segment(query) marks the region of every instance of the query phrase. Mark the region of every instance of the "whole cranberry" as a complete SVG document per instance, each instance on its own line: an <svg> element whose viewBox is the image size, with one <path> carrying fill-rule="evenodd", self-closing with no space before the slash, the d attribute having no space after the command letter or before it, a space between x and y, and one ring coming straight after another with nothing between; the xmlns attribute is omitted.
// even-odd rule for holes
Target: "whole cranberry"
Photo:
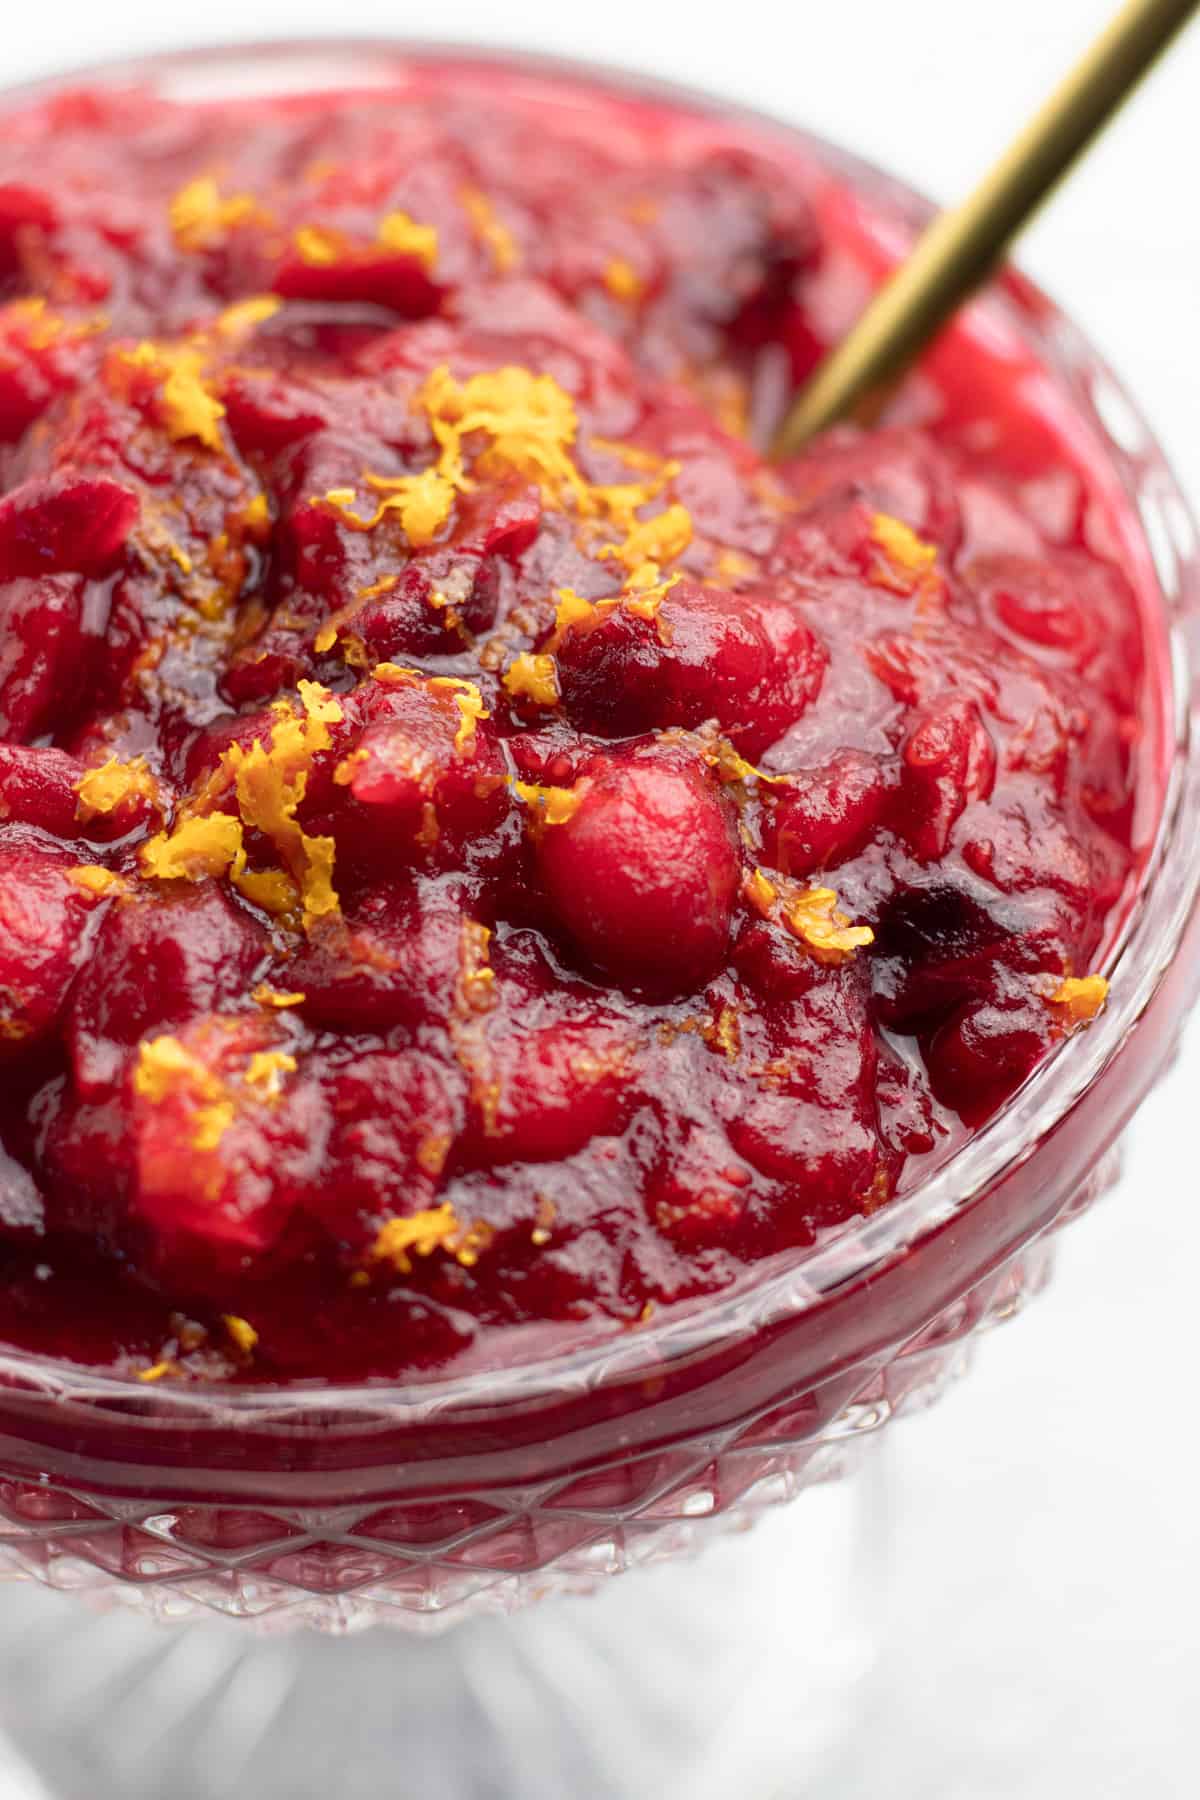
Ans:
<svg viewBox="0 0 1200 1800"><path fill-rule="evenodd" d="M550 904L558 923L584 956L620 984L664 993L694 989L716 969L726 949L739 869L730 818L714 781L698 761L642 751L594 757L574 791L580 802L565 822L540 826L538 858Z"/></svg>

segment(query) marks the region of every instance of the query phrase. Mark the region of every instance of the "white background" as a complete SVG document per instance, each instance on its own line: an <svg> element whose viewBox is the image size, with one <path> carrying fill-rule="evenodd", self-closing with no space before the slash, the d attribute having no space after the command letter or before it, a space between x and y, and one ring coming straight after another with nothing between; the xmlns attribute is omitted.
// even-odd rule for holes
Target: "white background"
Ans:
<svg viewBox="0 0 1200 1800"><path fill-rule="evenodd" d="M909 1649L885 1719L895 1774L872 1800L1169 1800L1200 1793L1194 1710L1200 1690L1200 1432L1195 1407L1200 1182L1190 1128L1196 1112L1200 1038L1144 1110L1131 1137L1124 1187L1064 1240L1056 1285L1021 1321L988 1340L973 1376L928 1416L897 1431L900 1532L896 1601ZM194 12L165 0L57 0L45 10L8 0L0 41L0 79L15 80L86 59L230 37L386 32L510 43L622 62L758 103L856 146L944 200L959 195L1110 11L1116 0L776 0L740 0L728 7L608 0L586 7L513 0L503 8L444 0L436 12L373 0L209 0ZM1027 238L1022 260L1080 320L1138 395L1192 495L1200 500L1200 218L1200 24L1160 70Z"/></svg>

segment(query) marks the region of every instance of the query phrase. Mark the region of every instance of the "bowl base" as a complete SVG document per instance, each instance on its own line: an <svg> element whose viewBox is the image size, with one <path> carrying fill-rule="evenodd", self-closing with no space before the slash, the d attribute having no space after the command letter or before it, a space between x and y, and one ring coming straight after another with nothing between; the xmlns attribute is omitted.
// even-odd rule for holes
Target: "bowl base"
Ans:
<svg viewBox="0 0 1200 1800"><path fill-rule="evenodd" d="M594 1595L557 1597L512 1617L467 1618L458 1628L429 1639L371 1630L339 1642L311 1633L258 1637L228 1621L195 1621L173 1632L130 1610L89 1611L77 1596L55 1595L27 1582L5 1588L0 1602L0 1776L4 1775L3 1734L25 1770L10 1786L25 1800L221 1800L253 1794L256 1800L380 1800L419 1794L426 1800L705 1800L820 1792L862 1721L879 1642L888 1564L887 1462L873 1441L856 1471L762 1517L752 1530L712 1531L704 1556L676 1558L601 1584Z"/></svg>

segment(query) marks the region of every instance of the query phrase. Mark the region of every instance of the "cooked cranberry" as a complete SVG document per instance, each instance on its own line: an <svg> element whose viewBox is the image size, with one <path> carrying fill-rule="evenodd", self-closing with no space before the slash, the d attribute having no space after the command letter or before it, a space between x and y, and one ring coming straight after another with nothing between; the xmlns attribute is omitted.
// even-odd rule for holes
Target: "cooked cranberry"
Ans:
<svg viewBox="0 0 1200 1800"><path fill-rule="evenodd" d="M34 1043L53 1031L84 955L86 928L94 898L71 880L72 857L40 833L8 831L0 842L0 1047L8 1061L26 1054Z"/></svg>
<svg viewBox="0 0 1200 1800"><path fill-rule="evenodd" d="M366 250L333 257L328 263L290 254L285 257L274 276L274 291L288 298L329 302L373 303L408 317L419 318L435 310L439 293L417 260L407 256L391 256Z"/></svg>
<svg viewBox="0 0 1200 1800"><path fill-rule="evenodd" d="M42 827L60 839L70 839L76 833L79 803L77 784L85 774L84 767L77 759L58 749L27 746L17 742L1 742L0 747L0 818Z"/></svg>
<svg viewBox="0 0 1200 1800"><path fill-rule="evenodd" d="M943 1018L966 997L987 994L994 985L996 968L1009 954L1020 954L1019 916L1013 908L987 907L982 898L964 887L943 882L917 886L896 894L883 909L876 927L876 955L873 965L877 1005L883 1022L895 1029L911 1033Z"/></svg>
<svg viewBox="0 0 1200 1800"><path fill-rule="evenodd" d="M771 793L766 837L771 863L785 873L798 876L834 868L864 846L882 817L888 783L878 760L862 752L847 749L821 768L798 771Z"/></svg>
<svg viewBox="0 0 1200 1800"><path fill-rule="evenodd" d="M732 1145L754 1168L777 1180L798 1184L800 1208L810 1222L829 1224L849 1201L855 1207L869 1188L881 1154L874 1118L875 1041L855 1002L854 981L841 977L825 982L774 1015L780 1067L777 1084L748 1096L728 1129ZM830 1116L836 1119L836 1131L827 1129Z"/></svg>
<svg viewBox="0 0 1200 1800"><path fill-rule="evenodd" d="M727 945L738 870L731 823L715 784L693 762L637 752L593 758L574 791L579 803L563 823L542 825L537 855L553 916L585 958L620 982L665 993L697 988L717 968Z"/></svg>
<svg viewBox="0 0 1200 1800"><path fill-rule="evenodd" d="M315 434L325 422L325 409L311 389L289 380L282 374L267 370L233 371L222 381L221 396L230 430L242 454L277 454Z"/></svg>
<svg viewBox="0 0 1200 1800"><path fill-rule="evenodd" d="M464 1079L457 1067L448 1069L439 1059L411 1050L370 1052L330 1072L336 1097L324 1179L306 1188L305 1205L342 1246L360 1255L374 1243L391 1209L389 1196L403 1191L415 1211L434 1202L442 1169L462 1124Z"/></svg>
<svg viewBox="0 0 1200 1800"><path fill-rule="evenodd" d="M982 1119L994 1108L998 1097L1009 1094L1028 1076L1054 1039L1054 1024L1047 1007L1028 995L976 1002L964 1007L936 1032L928 1046L927 1062L936 1094L948 1104L957 1109L970 1124Z"/></svg>
<svg viewBox="0 0 1200 1800"><path fill-rule="evenodd" d="M171 1039L170 1070L184 1064L184 1073L160 1092L138 1075L157 1067L155 1047L168 1039L151 1036L129 1081L129 1108L135 1164L130 1210L133 1221L151 1234L150 1265L186 1292L218 1298L239 1276L269 1273L268 1256L292 1229L298 1251L310 1235L297 1215L300 1199L310 1193L322 1164L329 1126L322 1086L309 1075L288 1083L284 1062L277 1091L251 1079L257 1056L288 1055L275 1049L275 1029L269 1020L205 1015Z"/></svg>
<svg viewBox="0 0 1200 1800"><path fill-rule="evenodd" d="M119 560L138 513L137 497L128 489L109 479L84 479L65 473L45 481L33 479L0 498L0 581L70 571L85 575L110 574Z"/></svg>
<svg viewBox="0 0 1200 1800"><path fill-rule="evenodd" d="M712 718L745 755L753 757L769 747L817 696L825 666L825 652L798 609L765 593L736 594L683 581L667 593L651 619L626 602L567 628L557 655L564 705L583 729L620 736L650 727L694 727Z"/></svg>
<svg viewBox="0 0 1200 1800"><path fill-rule="evenodd" d="M263 931L248 914L211 883L140 902L110 904L94 950L73 994L67 1034L77 1085L87 1096L107 1089L121 1077L132 1049L151 1028L181 1026L243 994L266 962L268 944Z"/></svg>
<svg viewBox="0 0 1200 1800"><path fill-rule="evenodd" d="M863 501L865 513L880 513L900 519L922 538L934 541L949 555L958 547L961 511L955 489L955 470L950 460L926 434L910 430L885 430L866 434L853 427L837 427L802 457L785 465L785 477L807 507L830 499Z"/></svg>
<svg viewBox="0 0 1200 1800"><path fill-rule="evenodd" d="M1159 741L1130 525L1076 433L990 342L951 330L882 428L837 427L783 467L761 456L789 390L847 326L877 268L862 246L861 200L751 126L589 90L586 106L541 105L538 76L488 80L422 61L395 91L199 104L106 90L29 103L0 118L0 870L0 1333L39 1351L169 1380L403 1379L469 1357L476 1368L562 1341L725 1289L760 1259L796 1256L918 1184L1105 1003L1102 976L1157 817Z"/></svg>
<svg viewBox="0 0 1200 1800"><path fill-rule="evenodd" d="M302 1015L318 1024L357 1032L386 1030L394 1025L443 1020L450 1012L459 975L466 911L453 894L431 883L423 886L377 885L340 921L312 939L286 969L286 986L303 994Z"/></svg>
<svg viewBox="0 0 1200 1800"><path fill-rule="evenodd" d="M896 826L922 861L935 861L946 853L954 825L970 801L990 796L995 776L995 750L987 728L974 702L954 699L917 717L903 745L900 784L895 810Z"/></svg>
<svg viewBox="0 0 1200 1800"><path fill-rule="evenodd" d="M0 585L0 730L10 743L24 743L37 736L51 718L67 718L87 682L87 653L82 627L85 582L79 576L60 574L11 580Z"/></svg>
<svg viewBox="0 0 1200 1800"><path fill-rule="evenodd" d="M476 1094L469 1153L491 1164L508 1160L555 1161L582 1149L592 1138L618 1131L626 1109L625 1099L635 1073L637 1044L628 1024L595 1008L571 1008L548 1023L527 1030L497 1032L491 1041L488 1071Z"/></svg>
<svg viewBox="0 0 1200 1800"><path fill-rule="evenodd" d="M752 1169L735 1153L728 1137L718 1130L694 1124L681 1135L683 1141L673 1145L663 1167L649 1185L647 1197L654 1225L677 1246L690 1254L735 1242L745 1226L756 1196Z"/></svg>
<svg viewBox="0 0 1200 1800"><path fill-rule="evenodd" d="M343 861L361 875L389 875L421 862L442 866L461 858L468 843L489 838L511 808L503 763L488 722L482 718L478 691L447 677L442 685L401 682L378 685L365 707L367 723L335 771L323 802L310 787L308 817L331 831Z"/></svg>
<svg viewBox="0 0 1200 1800"><path fill-rule="evenodd" d="M486 554L502 555L511 560L517 559L535 541L540 523L542 510L536 490L527 489L524 493L502 501L492 513L484 534L483 549Z"/></svg>

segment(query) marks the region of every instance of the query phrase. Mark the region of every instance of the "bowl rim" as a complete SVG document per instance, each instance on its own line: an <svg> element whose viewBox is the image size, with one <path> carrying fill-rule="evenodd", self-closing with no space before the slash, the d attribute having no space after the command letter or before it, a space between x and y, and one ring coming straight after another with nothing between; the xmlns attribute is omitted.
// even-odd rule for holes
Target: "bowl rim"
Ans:
<svg viewBox="0 0 1200 1800"><path fill-rule="evenodd" d="M576 1333L565 1347L506 1364L417 1377L328 1384L318 1378L274 1384L154 1384L0 1344L0 1386L95 1402L136 1405L139 1414L214 1422L338 1414L468 1414L598 1385L697 1357L809 1308L887 1264L963 1211L1030 1156L1112 1063L1161 988L1200 901L1200 856L1189 858L1189 831L1200 830L1200 627L1191 645L1186 625L1200 620L1200 528L1173 471L1139 407L1105 360L1042 287L1007 264L981 304L1001 307L1019 324L1105 442L1130 509L1139 521L1161 609L1172 706L1164 721L1171 761L1152 846L1124 926L1103 965L1109 976L1134 971L1133 981L1113 981L1106 1009L1085 1031L1063 1042L1043 1060L1004 1107L931 1174L866 1221L849 1223L816 1248L766 1258L721 1292L671 1308L634 1330L611 1320ZM494 68L594 88L598 97L673 102L701 118L746 123L785 147L800 148L902 213L910 230L933 210L930 202L888 171L812 131L741 100L598 60L467 41L331 34L326 37L247 39L94 61L0 87L0 112L84 84L135 84L181 94L207 71L215 79L235 65L314 66L315 81L289 90L342 92L341 75L359 67L364 88L391 86L412 64L456 64L479 73ZM1128 1101L1125 1118L1141 1099L1141 1089Z"/></svg>

